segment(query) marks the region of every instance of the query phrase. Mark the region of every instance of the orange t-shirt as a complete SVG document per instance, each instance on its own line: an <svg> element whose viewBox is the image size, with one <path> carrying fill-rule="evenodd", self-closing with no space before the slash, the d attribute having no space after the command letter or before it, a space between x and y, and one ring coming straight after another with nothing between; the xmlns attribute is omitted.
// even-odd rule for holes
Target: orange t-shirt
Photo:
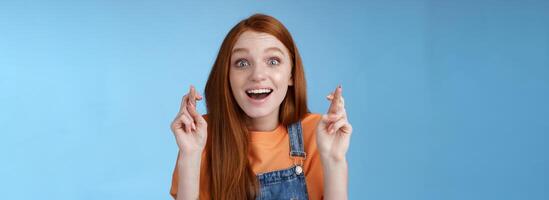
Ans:
<svg viewBox="0 0 549 200"><path fill-rule="evenodd" d="M294 161L290 157L289 135L286 127L279 125L275 130L266 132L259 132L255 131L250 134L250 150L248 156L250 160L252 169L256 174L289 168L293 166ZM316 127L321 117L319 114L308 114L302 121L302 130L304 145L304 149L307 155L306 159L304 160L303 167L306 179L307 191L310 199L314 200L323 198L323 172L319 154L317 150L316 139ZM207 181L205 177L204 170L201 170L200 177L199 195L200 199L210 199ZM178 181L177 162L173 174L170 194L175 198L177 193ZM205 169L205 152L202 155L201 169Z"/></svg>

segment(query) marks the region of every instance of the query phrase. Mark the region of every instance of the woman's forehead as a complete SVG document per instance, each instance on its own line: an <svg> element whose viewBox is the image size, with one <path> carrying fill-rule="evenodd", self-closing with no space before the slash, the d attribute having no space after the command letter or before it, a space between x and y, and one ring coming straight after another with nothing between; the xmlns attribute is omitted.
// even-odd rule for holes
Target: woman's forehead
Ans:
<svg viewBox="0 0 549 200"><path fill-rule="evenodd" d="M287 51L283 43L279 41L276 37L270 34L258 32L246 31L240 35L238 39L233 48L233 53L235 50L242 51L262 51L275 48L278 48L283 51Z"/></svg>

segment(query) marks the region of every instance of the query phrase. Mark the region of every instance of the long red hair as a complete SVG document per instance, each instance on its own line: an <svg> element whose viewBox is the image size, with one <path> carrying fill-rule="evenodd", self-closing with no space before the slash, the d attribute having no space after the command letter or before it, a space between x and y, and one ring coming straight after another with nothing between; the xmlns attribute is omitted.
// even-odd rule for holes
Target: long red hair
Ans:
<svg viewBox="0 0 549 200"><path fill-rule="evenodd" d="M294 84L288 88L285 98L281 104L279 112L279 121L285 126L300 120L308 113L306 97L306 84L302 62L296 46L289 32L280 21L270 16L261 14L254 14L246 19L242 20L231 29L223 41L205 87L205 95L208 117L208 137L206 148L208 184L212 199L254 199L258 194L258 182L248 159L249 143L248 136L249 132L245 124L246 114L237 104L229 85L229 69L232 49L240 35L246 31L252 31L266 33L272 35L282 42L289 51L292 64L291 74Z"/></svg>

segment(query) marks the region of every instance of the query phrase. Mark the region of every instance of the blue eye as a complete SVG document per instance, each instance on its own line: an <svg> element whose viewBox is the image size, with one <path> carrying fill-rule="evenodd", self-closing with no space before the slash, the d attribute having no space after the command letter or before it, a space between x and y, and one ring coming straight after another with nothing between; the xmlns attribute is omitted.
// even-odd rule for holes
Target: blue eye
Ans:
<svg viewBox="0 0 549 200"><path fill-rule="evenodd" d="M278 58L271 58L268 60L268 64L271 65L276 65L280 64L280 62Z"/></svg>
<svg viewBox="0 0 549 200"><path fill-rule="evenodd" d="M239 67L245 67L250 65L248 61L244 59L240 59L236 61L236 65Z"/></svg>

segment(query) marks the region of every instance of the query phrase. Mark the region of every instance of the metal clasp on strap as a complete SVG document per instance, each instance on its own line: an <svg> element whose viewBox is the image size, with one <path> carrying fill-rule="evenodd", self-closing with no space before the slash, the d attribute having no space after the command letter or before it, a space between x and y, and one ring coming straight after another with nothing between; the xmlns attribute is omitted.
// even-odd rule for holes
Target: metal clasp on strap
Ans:
<svg viewBox="0 0 549 200"><path fill-rule="evenodd" d="M293 163L295 167L296 165L295 170L296 174L299 175L302 173L303 173L303 169L304 161L306 158L306 153L303 157L297 156L291 156L293 159Z"/></svg>

